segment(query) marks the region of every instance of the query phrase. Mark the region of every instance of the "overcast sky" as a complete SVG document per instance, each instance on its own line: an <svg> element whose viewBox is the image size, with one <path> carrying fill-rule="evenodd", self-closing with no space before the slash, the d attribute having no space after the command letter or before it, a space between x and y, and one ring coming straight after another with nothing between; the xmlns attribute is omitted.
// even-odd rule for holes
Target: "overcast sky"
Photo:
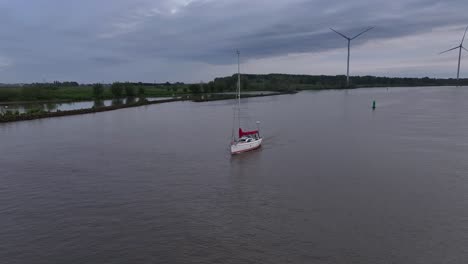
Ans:
<svg viewBox="0 0 468 264"><path fill-rule="evenodd" d="M350 0L346 1L324 0L102 0L0 0L0 82L30 82L75 80L81 82L141 81L152 82L179 81L190 82L209 81L215 77L230 75L237 71L235 49L240 49L242 57L242 73L257 73L327 74L331 75L346 74L346 40L331 31L330 27L352 36L368 26L376 27L352 42L351 55L351 75L456 77L458 51L454 51L440 55L438 53L459 44L468 21L468 0L443 1L425 0ZM463 53L461 76L468 77L468 52Z"/></svg>

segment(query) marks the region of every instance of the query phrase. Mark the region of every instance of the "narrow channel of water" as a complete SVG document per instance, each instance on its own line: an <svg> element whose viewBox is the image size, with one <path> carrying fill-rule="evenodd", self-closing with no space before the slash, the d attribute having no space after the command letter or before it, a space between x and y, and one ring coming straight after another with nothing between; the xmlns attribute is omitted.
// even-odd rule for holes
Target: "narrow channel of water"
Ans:
<svg viewBox="0 0 468 264"><path fill-rule="evenodd" d="M65 111L82 109L86 109L94 107L99 107L125 104L129 103L138 102L140 98L123 98L121 99L105 100L66 102L39 102L31 102L4 104L0 104L0 114L6 113L7 111L14 112L25 113L29 111L39 110L48 112ZM202 94L198 96L203 100L211 98L217 95L234 95L236 92L223 92L225 93ZM273 94L277 92L265 91L249 91L242 94L251 95L260 95ZM146 99L150 101L164 100L174 98L176 97L147 97Z"/></svg>
<svg viewBox="0 0 468 264"><path fill-rule="evenodd" d="M39 103L35 102L27 103L20 103L4 104L0 105L0 113L4 113L8 111L14 112L25 113L29 111L36 110L40 110L49 112L64 111L83 109L86 109L94 107L99 107L124 104L137 102L141 99L137 98L121 98L123 99L104 100L88 101L66 102L57 103L55 102L43 102ZM147 100L152 101L163 100L173 98L171 97L148 97Z"/></svg>

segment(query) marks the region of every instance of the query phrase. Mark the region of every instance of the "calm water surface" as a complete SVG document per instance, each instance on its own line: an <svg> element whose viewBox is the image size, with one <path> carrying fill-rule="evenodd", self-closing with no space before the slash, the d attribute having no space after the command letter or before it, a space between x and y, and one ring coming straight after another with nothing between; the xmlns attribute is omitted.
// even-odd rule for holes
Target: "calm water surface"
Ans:
<svg viewBox="0 0 468 264"><path fill-rule="evenodd" d="M88 101L66 102L57 103L57 102L40 103L34 102L22 103L0 104L0 113L4 113L8 111L14 112L25 113L31 110L35 110L37 109L50 112L75 110L82 109L86 109L94 107L99 107L115 105L130 103L139 101L139 98L121 98L123 99L106 100ZM165 100L173 97L147 97L146 99L150 101Z"/></svg>
<svg viewBox="0 0 468 264"><path fill-rule="evenodd" d="M231 158L228 149L232 126L232 101L200 103L182 102L147 106L94 114L22 122L0 125L0 263L401 263L468 263L468 88L434 88L363 89L343 91L303 92L297 94L247 99L243 101L245 120L260 121L265 145L258 151ZM374 112L369 108L375 98L378 108Z"/></svg>

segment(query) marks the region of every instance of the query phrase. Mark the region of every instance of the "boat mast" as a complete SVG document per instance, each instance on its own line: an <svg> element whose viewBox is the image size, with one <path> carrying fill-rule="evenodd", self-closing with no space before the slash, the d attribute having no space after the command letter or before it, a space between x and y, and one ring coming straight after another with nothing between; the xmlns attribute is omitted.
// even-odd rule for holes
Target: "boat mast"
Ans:
<svg viewBox="0 0 468 264"><path fill-rule="evenodd" d="M239 129L240 127L240 95L240 88L241 90L240 83L241 85L240 76L240 52L241 51L237 50L238 62L238 82L237 86L238 90L238 96L237 94L238 100L238 115Z"/></svg>

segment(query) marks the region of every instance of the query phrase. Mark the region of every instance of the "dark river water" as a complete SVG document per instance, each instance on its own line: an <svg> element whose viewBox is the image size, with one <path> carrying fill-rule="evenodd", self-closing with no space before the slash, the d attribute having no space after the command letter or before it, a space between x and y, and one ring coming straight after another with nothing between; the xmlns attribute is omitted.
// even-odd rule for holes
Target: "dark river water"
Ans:
<svg viewBox="0 0 468 264"><path fill-rule="evenodd" d="M228 150L232 126L232 100L201 103L181 102L147 106L94 114L37 120L0 125L0 263L360 263L468 263L468 89L451 87L418 88L362 89L343 91L301 92L297 94L245 99L243 103L244 120L260 120L265 145L258 151L231 157ZM376 100L377 110L371 111L372 100Z"/></svg>

